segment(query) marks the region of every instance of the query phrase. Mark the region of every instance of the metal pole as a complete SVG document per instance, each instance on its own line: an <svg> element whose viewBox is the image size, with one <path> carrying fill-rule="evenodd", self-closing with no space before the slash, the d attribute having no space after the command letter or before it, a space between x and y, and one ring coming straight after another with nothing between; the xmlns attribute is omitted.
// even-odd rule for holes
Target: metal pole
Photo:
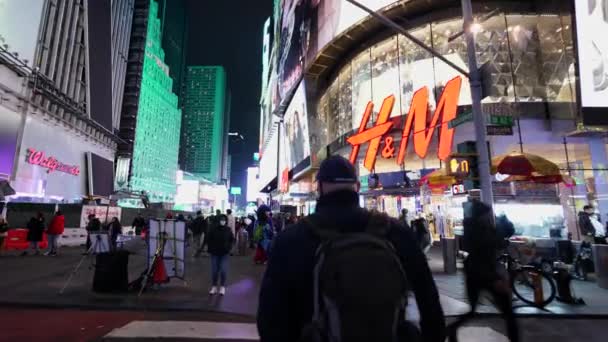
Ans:
<svg viewBox="0 0 608 342"><path fill-rule="evenodd" d="M277 123L277 192L280 192L281 173L280 166L280 151L281 131L281 124L283 121L282 117Z"/></svg>
<svg viewBox="0 0 608 342"><path fill-rule="evenodd" d="M472 111L475 128L476 145L478 156L478 171L480 179L481 195L481 201L492 207L493 199L492 184L490 170L490 163L487 143L486 126L486 119L482 112L481 104L482 96L482 88L481 77L478 66L476 57L475 40L474 35L470 28L473 23L473 14L471 0L462 0L462 5L465 36L467 47L469 70L469 77L472 99Z"/></svg>

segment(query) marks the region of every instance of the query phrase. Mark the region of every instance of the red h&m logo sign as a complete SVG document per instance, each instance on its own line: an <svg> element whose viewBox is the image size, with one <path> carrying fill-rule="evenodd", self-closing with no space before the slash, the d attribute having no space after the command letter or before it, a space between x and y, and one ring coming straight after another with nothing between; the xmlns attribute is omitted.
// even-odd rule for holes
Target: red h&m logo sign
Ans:
<svg viewBox="0 0 608 342"><path fill-rule="evenodd" d="M413 135L414 151L421 159L426 157L435 128L440 125L438 156L441 160L447 159L451 153L454 136L454 128L449 128L448 123L456 117L459 97L462 82L462 78L458 76L447 83L437 103L436 109L429 126L427 126L427 119L429 90L425 86L414 93L403 131L397 158L397 165L403 165L409 141L410 135ZM382 138L388 133L393 126L393 122L388 122L395 103L395 96L391 95L384 100L380 109L376 123L372 128L366 128L370 119L373 108L373 103L369 101L363 116L357 133L346 140L353 146L350 158L351 163L355 163L362 144L369 142L364 162L365 168L371 171L375 168L376 159ZM385 136L384 141L384 147L381 152L383 158L393 158L395 154L394 142L392 136Z"/></svg>
<svg viewBox="0 0 608 342"><path fill-rule="evenodd" d="M60 162L55 158L51 156L47 157L43 151L39 151L32 148L28 148L27 152L26 161L30 164L39 166L47 169L47 173L51 173L55 171L62 172L75 176L77 176L80 174L80 170L78 166L74 165L70 165L64 164Z"/></svg>

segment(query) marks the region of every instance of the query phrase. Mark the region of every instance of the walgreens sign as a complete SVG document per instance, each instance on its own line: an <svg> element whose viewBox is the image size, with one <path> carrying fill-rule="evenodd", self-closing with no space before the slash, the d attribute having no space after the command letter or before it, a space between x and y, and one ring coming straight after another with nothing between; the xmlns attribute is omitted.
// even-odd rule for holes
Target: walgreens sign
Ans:
<svg viewBox="0 0 608 342"><path fill-rule="evenodd" d="M59 161L53 156L48 156L42 151L37 150L32 148L28 148L26 158L26 162L30 164L42 167L47 169L47 173L51 173L56 171L66 173L70 175L77 176L80 174L80 169L78 166L65 164Z"/></svg>
<svg viewBox="0 0 608 342"><path fill-rule="evenodd" d="M414 94L402 133L400 145L397 151L394 145L394 139L388 133L393 126L393 122L388 122L395 103L395 96L391 95L384 100L379 111L375 125L371 128L367 128L373 109L373 103L369 102L361 121L358 132L347 139L348 143L352 145L352 151L350 157L351 163L355 164L362 144L369 143L364 161L364 167L370 171L374 169L378 152L383 141L382 157L388 159L397 157L396 164L403 165L410 137L412 134L415 153L421 158L425 158L427 154L435 128L439 126L439 142L438 155L439 159L444 160L450 156L454 137L454 128L450 128L448 123L456 117L459 97L462 82L462 78L458 76L447 83L437 104L435 112L429 124L427 119L429 91L427 87L418 90Z"/></svg>

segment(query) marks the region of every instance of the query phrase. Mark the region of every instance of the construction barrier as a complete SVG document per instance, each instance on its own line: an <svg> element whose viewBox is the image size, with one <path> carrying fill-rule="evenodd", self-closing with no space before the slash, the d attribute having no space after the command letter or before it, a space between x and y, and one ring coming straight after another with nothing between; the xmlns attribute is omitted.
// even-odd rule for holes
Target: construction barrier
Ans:
<svg viewBox="0 0 608 342"><path fill-rule="evenodd" d="M28 229L12 229L8 231L8 234L5 241L5 250L26 250L29 246L29 242L27 241L27 237ZM40 241L38 245L40 249L45 249L48 247L48 243L46 233L43 233L43 237L42 241Z"/></svg>

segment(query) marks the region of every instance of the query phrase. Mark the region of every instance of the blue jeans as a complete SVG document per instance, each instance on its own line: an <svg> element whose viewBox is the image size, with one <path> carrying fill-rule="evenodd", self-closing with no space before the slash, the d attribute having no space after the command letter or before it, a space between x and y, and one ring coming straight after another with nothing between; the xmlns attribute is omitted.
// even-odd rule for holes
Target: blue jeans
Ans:
<svg viewBox="0 0 608 342"><path fill-rule="evenodd" d="M219 286L225 286L226 282L226 277L228 265L228 259L229 255L219 256L211 255L211 259L212 281L212 286L217 286L218 284L218 277L220 282Z"/></svg>
<svg viewBox="0 0 608 342"><path fill-rule="evenodd" d="M59 235L52 234L48 234L47 236L48 242L48 251L51 253L56 253L57 251L57 241L59 237Z"/></svg>

